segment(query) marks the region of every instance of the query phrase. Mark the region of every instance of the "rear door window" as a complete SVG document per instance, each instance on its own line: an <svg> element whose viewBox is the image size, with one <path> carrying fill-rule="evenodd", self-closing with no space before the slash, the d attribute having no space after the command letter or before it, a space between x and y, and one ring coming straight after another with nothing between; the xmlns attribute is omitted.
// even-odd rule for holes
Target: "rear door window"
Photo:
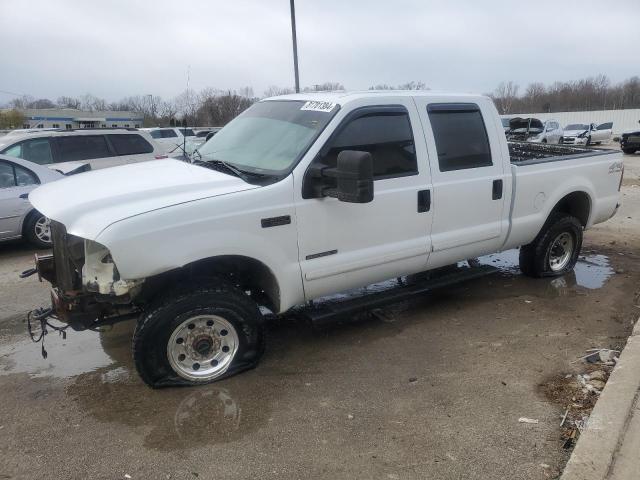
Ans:
<svg viewBox="0 0 640 480"><path fill-rule="evenodd" d="M438 156L439 170L443 172L491 166L492 162L489 142L482 116L478 106L474 104L432 104L427 107L435 141Z"/></svg>
<svg viewBox="0 0 640 480"><path fill-rule="evenodd" d="M148 132L150 134L152 138L156 139L161 138L161 131L159 130L152 130Z"/></svg>
<svg viewBox="0 0 640 480"><path fill-rule="evenodd" d="M104 135L79 135L77 136L63 136L56 138L59 156L61 162L86 160L100 158L111 157L112 154L108 146Z"/></svg>
<svg viewBox="0 0 640 480"><path fill-rule="evenodd" d="M160 130L161 135L160 138L171 138L176 137L178 136L176 132L174 130L170 129L166 129L164 130Z"/></svg>
<svg viewBox="0 0 640 480"><path fill-rule="evenodd" d="M26 186L39 184L39 179L33 172L21 166L5 162L0 162L0 189L5 188L9 188L17 186Z"/></svg>
<svg viewBox="0 0 640 480"><path fill-rule="evenodd" d="M4 162L0 162L0 189L10 188L16 186L16 182L14 174L13 166L11 164Z"/></svg>
<svg viewBox="0 0 640 480"><path fill-rule="evenodd" d="M113 147L118 156L151 153L153 152L153 146L141 136L136 134L108 134L107 136L109 141Z"/></svg>
<svg viewBox="0 0 640 480"><path fill-rule="evenodd" d="M39 183L37 176L31 171L25 168L18 165L14 165L14 169L16 181L17 186L25 186L34 185Z"/></svg>
<svg viewBox="0 0 640 480"><path fill-rule="evenodd" d="M609 123L604 123L597 126L597 130L605 130L612 129L613 123L611 122L607 122Z"/></svg>

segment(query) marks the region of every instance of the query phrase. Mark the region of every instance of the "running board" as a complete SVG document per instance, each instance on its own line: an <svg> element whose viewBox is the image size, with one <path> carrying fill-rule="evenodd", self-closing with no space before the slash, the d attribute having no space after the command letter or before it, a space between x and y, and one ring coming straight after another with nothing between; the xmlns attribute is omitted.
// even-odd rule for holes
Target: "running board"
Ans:
<svg viewBox="0 0 640 480"><path fill-rule="evenodd" d="M483 277L499 271L496 267L485 265L475 267L459 268L452 272L446 272L436 277L407 282L406 277L402 277L397 286L373 293L366 293L351 299L343 300L319 299L303 309L299 313L307 317L317 329L334 323L344 316L358 311L374 309L384 305L398 302L419 294L423 294L438 289L459 283Z"/></svg>

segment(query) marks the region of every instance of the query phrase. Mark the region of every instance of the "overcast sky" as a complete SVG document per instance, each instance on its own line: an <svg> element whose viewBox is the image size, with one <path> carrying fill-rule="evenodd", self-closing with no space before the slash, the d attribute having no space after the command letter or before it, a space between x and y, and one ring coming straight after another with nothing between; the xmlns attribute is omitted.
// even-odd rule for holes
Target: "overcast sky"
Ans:
<svg viewBox="0 0 640 480"><path fill-rule="evenodd" d="M365 89L378 83L397 84L412 80L425 82L431 89L489 93L501 80L514 80L523 87L533 81L571 80L603 73L616 82L640 73L640 7L637 0L577 0L500 1L496 0L296 0L301 86L331 81L341 82L347 89ZM214 87L224 89L252 86L258 96L270 85L293 86L289 0L190 1L186 0L109 0L101 2L82 0L0 0L0 90L54 99L62 95L78 96L88 92L112 101L133 94L155 94L171 98L186 88L189 68L191 88ZM0 104L13 97L0 92Z"/></svg>

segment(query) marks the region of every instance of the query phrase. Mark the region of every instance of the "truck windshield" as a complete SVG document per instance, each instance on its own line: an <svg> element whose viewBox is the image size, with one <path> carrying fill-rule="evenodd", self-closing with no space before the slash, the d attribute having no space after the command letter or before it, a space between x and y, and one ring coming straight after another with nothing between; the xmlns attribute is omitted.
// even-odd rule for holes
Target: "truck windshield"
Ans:
<svg viewBox="0 0 640 480"><path fill-rule="evenodd" d="M231 165L241 171L264 175L280 176L289 172L297 163L339 109L337 105L326 102L312 102L285 100L275 100L256 103L227 125L198 150L202 161L211 161L218 160Z"/></svg>

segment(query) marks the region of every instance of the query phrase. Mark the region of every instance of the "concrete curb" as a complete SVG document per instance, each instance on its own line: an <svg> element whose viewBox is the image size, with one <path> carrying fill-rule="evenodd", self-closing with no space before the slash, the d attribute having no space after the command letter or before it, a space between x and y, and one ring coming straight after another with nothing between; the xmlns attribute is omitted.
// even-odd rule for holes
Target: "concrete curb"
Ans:
<svg viewBox="0 0 640 480"><path fill-rule="evenodd" d="M560 480L574 480L637 479L640 468L640 455L638 450L631 447L640 443L640 320L636 324L618 361L590 417L587 429L580 437Z"/></svg>

